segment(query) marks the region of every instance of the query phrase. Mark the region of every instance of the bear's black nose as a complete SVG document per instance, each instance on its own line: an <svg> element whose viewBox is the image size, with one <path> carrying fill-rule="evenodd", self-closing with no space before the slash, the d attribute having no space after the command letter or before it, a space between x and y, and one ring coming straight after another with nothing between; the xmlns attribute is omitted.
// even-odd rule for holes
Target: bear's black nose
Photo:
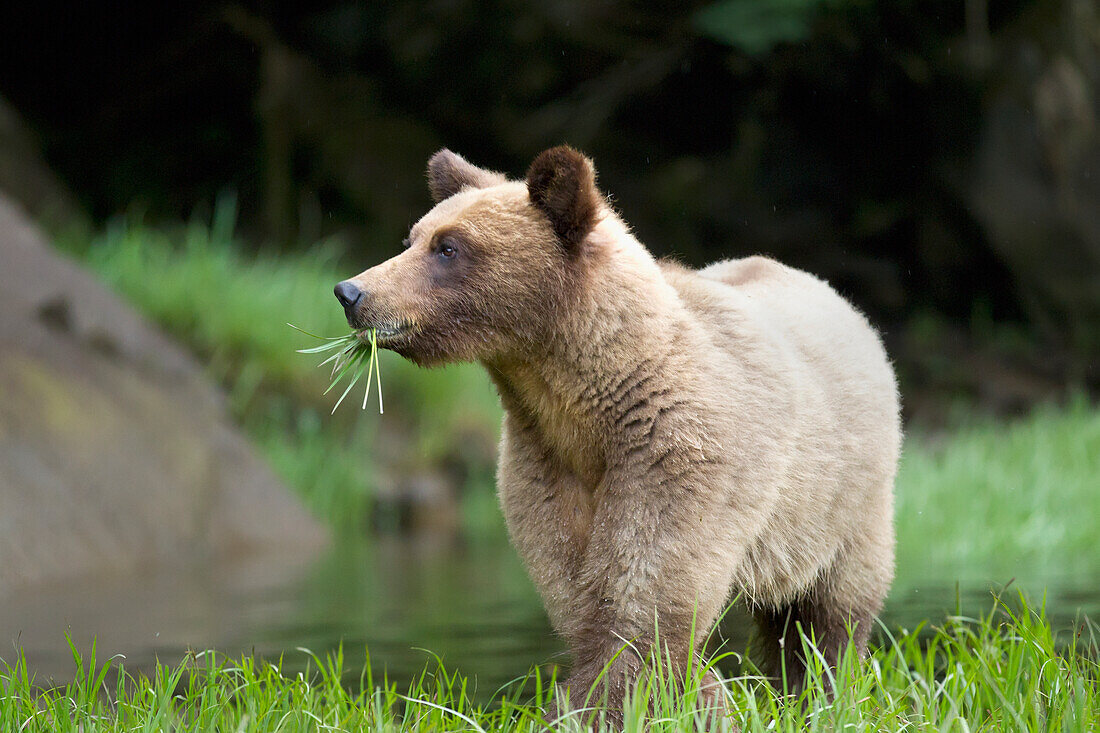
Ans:
<svg viewBox="0 0 1100 733"><path fill-rule="evenodd" d="M334 293L337 298L345 310L350 310L358 303L363 294L361 290L350 281L342 281L335 286Z"/></svg>

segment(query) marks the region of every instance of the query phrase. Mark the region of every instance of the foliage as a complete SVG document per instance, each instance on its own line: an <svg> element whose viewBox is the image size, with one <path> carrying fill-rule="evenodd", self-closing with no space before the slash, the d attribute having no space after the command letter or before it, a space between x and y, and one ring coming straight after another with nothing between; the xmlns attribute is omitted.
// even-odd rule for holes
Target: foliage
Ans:
<svg viewBox="0 0 1100 733"><path fill-rule="evenodd" d="M735 723L750 731L919 730L1038 730L1087 731L1100 723L1100 700L1097 628L1087 620L1058 635L1039 609L1030 610L1025 602L1017 613L1002 604L982 619L950 617L939 627L884 634L866 662L848 652L834 673L812 664L806 691L799 696L783 696L749 667L726 688L732 718L714 719L695 710L703 670L693 669L685 677L662 664L652 664L636 687L625 716L624 731L733 730ZM177 666L159 665L151 675L129 675L118 660L98 661L94 649L85 657L74 649L75 679L67 685L50 686L32 678L20 653L12 663L0 663L0 729L14 731L251 731L464 730L487 731L582 730L586 707L547 724L547 711L555 709L555 671L537 669L494 694L488 704L473 701L476 682L442 666L427 669L406 688L374 674L368 655L362 668L348 666L342 648L322 658L303 649L304 667L296 654L275 660L219 658L214 652L191 653ZM808 652L819 658L809 641L803 638Z"/></svg>
<svg viewBox="0 0 1100 733"><path fill-rule="evenodd" d="M777 44L804 41L809 37L814 13L822 6L828 4L829 0L723 0L699 9L694 16L695 25L707 35L741 50L750 55L761 55L771 50Z"/></svg>

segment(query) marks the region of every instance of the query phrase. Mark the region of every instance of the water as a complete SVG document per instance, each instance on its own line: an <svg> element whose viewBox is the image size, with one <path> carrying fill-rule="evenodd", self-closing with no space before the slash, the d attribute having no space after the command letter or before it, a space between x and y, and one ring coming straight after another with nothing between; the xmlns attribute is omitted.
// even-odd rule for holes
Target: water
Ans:
<svg viewBox="0 0 1100 733"><path fill-rule="evenodd" d="M187 650L214 649L234 655L256 652L270 658L285 652L286 667L295 670L306 663L302 647L322 655L341 644L356 679L368 648L376 676L383 672L402 685L439 657L449 668L476 679L475 698L488 699L498 687L527 672L532 666L566 662L563 645L551 631L539 600L512 548L505 541L467 542L388 537L337 548L318 559L273 555L199 567L166 569L135 576L76 580L0 597L0 632L6 638L0 656L20 645L40 681L72 679L73 665L66 634L85 652L96 638L99 659L121 653L128 669L149 671L157 661L174 666ZM924 618L939 622L958 606L966 616L988 611L993 603L990 583L972 580L957 589L954 583L923 583L900 580L882 618L887 627L913 627ZM1057 627L1068 627L1081 611L1100 618L1100 594L1094 579L1047 579L1047 612ZM721 632L732 650L745 651L750 622L744 613L731 614Z"/></svg>

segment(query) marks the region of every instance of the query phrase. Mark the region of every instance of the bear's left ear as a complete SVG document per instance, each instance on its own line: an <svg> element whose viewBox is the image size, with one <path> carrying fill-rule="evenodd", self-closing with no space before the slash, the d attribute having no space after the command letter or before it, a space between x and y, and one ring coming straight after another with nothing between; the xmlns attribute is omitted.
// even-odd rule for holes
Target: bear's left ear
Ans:
<svg viewBox="0 0 1100 733"><path fill-rule="evenodd" d="M430 193L437 204L465 188L485 188L505 183L507 179L502 174L477 167L470 163L460 156L445 148L436 152L429 160L427 168L427 175Z"/></svg>
<svg viewBox="0 0 1100 733"><path fill-rule="evenodd" d="M563 145L543 151L535 158L527 172L526 180L530 201L539 209L547 215L555 232L568 252L572 253L597 222L601 198L595 183L595 171L591 161L573 148Z"/></svg>

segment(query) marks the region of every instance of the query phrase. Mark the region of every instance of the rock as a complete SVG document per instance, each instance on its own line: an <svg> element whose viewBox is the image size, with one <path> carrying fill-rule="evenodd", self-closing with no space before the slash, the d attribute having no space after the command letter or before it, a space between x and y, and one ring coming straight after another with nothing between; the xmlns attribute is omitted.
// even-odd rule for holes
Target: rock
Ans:
<svg viewBox="0 0 1100 733"><path fill-rule="evenodd" d="M128 572L153 565L240 555L266 547L319 549L326 535L259 458L229 420L221 394L204 378L200 364L74 264L53 252L19 209L0 195L0 593L26 583L108 572Z"/></svg>

